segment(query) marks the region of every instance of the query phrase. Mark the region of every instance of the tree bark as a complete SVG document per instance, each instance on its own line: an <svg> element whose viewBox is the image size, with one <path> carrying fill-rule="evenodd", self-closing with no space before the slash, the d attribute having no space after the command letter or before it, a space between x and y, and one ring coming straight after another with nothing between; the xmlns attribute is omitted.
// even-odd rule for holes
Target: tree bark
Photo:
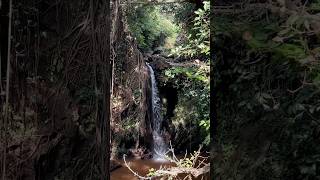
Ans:
<svg viewBox="0 0 320 180"><path fill-rule="evenodd" d="M4 130L4 145L2 167L2 180L5 180L6 178L6 167L7 143L7 133L8 127L7 129L8 123L9 100L9 96L10 90L9 92L10 84L10 64L11 38L11 33L12 15L12 0L10 0L9 5L9 18L8 37L8 42L7 61L7 66L6 85L6 93L5 110L5 114L3 126Z"/></svg>

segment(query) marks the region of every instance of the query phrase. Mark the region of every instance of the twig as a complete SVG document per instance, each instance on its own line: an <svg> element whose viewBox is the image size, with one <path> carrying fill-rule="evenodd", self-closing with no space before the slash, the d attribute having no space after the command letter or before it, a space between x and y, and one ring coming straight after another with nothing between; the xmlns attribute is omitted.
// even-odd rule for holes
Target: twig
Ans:
<svg viewBox="0 0 320 180"><path fill-rule="evenodd" d="M126 155L123 155L123 159L126 166L135 176L141 179L145 179L149 180L153 179L150 177L145 177L141 176L130 168L130 167L127 163L125 159Z"/></svg>
<svg viewBox="0 0 320 180"><path fill-rule="evenodd" d="M313 85L313 83L311 83L307 82L306 77L307 77L306 70L305 70L304 74L303 81L300 82L302 83L301 86L294 90L287 89L287 91L293 94L294 94L300 90L306 86L304 85Z"/></svg>

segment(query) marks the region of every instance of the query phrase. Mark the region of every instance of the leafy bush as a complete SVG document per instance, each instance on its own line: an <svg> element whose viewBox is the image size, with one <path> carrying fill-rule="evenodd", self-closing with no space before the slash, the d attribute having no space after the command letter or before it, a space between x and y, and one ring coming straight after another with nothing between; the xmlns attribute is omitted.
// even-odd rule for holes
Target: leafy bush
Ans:
<svg viewBox="0 0 320 180"><path fill-rule="evenodd" d="M201 128L204 136L203 143L207 145L210 143L210 135L209 128L210 130L209 111L210 90L209 75L209 64L201 64L200 66L192 67L174 67L169 69L164 72L167 82L173 83L179 90L179 98L178 106L176 109L176 114L173 121L177 121L181 123L189 123L194 124Z"/></svg>
<svg viewBox="0 0 320 180"><path fill-rule="evenodd" d="M190 33L187 38L187 42L184 44L179 46L174 49L173 49L172 53L181 56L188 56L193 57L197 56L202 55L206 56L208 59L210 52L210 23L209 19L210 11L210 2L208 1L203 1L204 5L203 9L199 9L195 12L196 16L192 22L193 22Z"/></svg>
<svg viewBox="0 0 320 180"><path fill-rule="evenodd" d="M139 46L142 50L146 51L151 50L159 46L165 45L167 38L174 38L177 34L178 28L164 13L160 11L160 7L150 6L146 5L142 5L128 10L127 14L127 18L130 30L133 34L133 35L137 40Z"/></svg>
<svg viewBox="0 0 320 180"><path fill-rule="evenodd" d="M319 179L319 173L318 167L320 160L320 148L318 139L320 126L318 120L320 116L319 100L320 96L320 90L317 84L320 70L319 62L319 33L315 33L310 24L314 23L307 18L310 8L309 3L306 2L305 8L306 12L293 13L289 15L281 15L268 11L267 19L261 11L257 11L239 16L227 15L215 17L214 32L214 52L216 59L214 66L215 88L217 93L216 100L219 125L216 136L218 143L222 149L222 161L216 161L215 167L220 167L214 172L216 179L266 179L270 180L287 179ZM312 2L312 8L316 7Z"/></svg>

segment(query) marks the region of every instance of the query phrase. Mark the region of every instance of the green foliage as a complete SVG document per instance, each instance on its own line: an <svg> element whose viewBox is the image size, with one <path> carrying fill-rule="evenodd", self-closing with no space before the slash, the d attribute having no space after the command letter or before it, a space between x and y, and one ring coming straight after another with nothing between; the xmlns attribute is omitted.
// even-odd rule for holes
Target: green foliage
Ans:
<svg viewBox="0 0 320 180"><path fill-rule="evenodd" d="M137 40L139 46L142 50L147 51L157 47L165 45L167 38L173 38L176 36L179 29L166 14L162 13L159 7L144 5L138 6L128 10L127 14L127 18L130 30L133 34L133 35Z"/></svg>
<svg viewBox="0 0 320 180"><path fill-rule="evenodd" d="M198 158L199 154L199 151L193 151L195 152L191 153L191 157L190 158L188 157L182 158L184 159L179 159L178 163L177 164L178 167L186 168L190 168L193 167L194 163L193 165L194 159L195 161L197 156Z"/></svg>
<svg viewBox="0 0 320 180"><path fill-rule="evenodd" d="M177 76L180 75L182 75L194 82L198 84L204 84L208 86L209 86L209 81L208 76L209 66L207 65L202 65L204 66L196 67L174 67L166 70L165 73L166 77L173 79ZM184 86L190 86L190 84L188 84ZM176 79L176 82L178 82L178 79Z"/></svg>
<svg viewBox="0 0 320 180"><path fill-rule="evenodd" d="M307 17L298 13L293 13L289 16L270 13L267 19L257 14L244 15L240 17L224 15L216 18L214 26L214 49L217 60L214 65L215 89L218 89L216 98L217 112L219 122L218 133L216 138L222 148L223 160L216 164L219 170L214 172L216 178L227 179L266 179L270 180L287 179L318 179L319 170L316 168L320 159L320 147L317 139L320 127L318 120L320 116L319 100L320 96L319 81L320 73L319 58L319 33L315 34L312 29L312 21ZM315 1L310 4L306 4L306 10L315 9Z"/></svg>
<svg viewBox="0 0 320 180"><path fill-rule="evenodd" d="M210 23L209 19L210 11L210 2L208 1L204 1L204 8L202 9L198 9L195 13L196 15L193 21L192 20L193 24L191 30L192 33L189 34L187 38L187 42L184 44L179 46L174 49L173 49L172 53L181 56L188 56L192 57L202 55L206 56L208 59L210 52L210 27L209 29Z"/></svg>
<svg viewBox="0 0 320 180"><path fill-rule="evenodd" d="M139 5L127 9L127 18L130 30L136 39L139 46L144 51L149 51L159 46L163 46L168 49L175 49L175 54L179 56L199 57L201 59L209 60L209 18L210 6L209 1L204 1L204 8L193 12L195 6L190 3L176 4L176 3L157 6ZM179 90L178 104L173 122L178 126L182 125L195 127L197 133L201 132L201 139L196 139L208 145L210 141L210 135L209 131L210 127L209 114L209 92L210 88L209 81L209 65L201 62L201 66L191 67L177 67L165 71L165 76L167 81L175 85ZM180 42L181 47L174 48L179 38L183 39L183 33L189 33L186 42ZM130 129L131 125L127 124L125 127ZM189 22L183 22L187 17ZM178 31L180 34L178 39L177 35Z"/></svg>
<svg viewBox="0 0 320 180"><path fill-rule="evenodd" d="M210 135L209 128L210 130L209 111L209 99L210 101L209 93L210 89L209 76L209 64L203 64L195 67L175 67L168 69L164 72L167 82L171 82L180 90L178 106L176 112L176 118L178 118L178 123L182 118L186 121L196 125L202 128L204 135L205 139L203 141L207 146L210 142Z"/></svg>
<svg viewBox="0 0 320 180"><path fill-rule="evenodd" d="M188 18L192 16L192 12L194 12L195 6L193 3L189 3L185 2L186 3L177 4L177 7L173 10L175 10L174 14L174 18L176 22L185 24L186 26L190 25L188 23L190 22L186 21L186 18Z"/></svg>
<svg viewBox="0 0 320 180"><path fill-rule="evenodd" d="M319 13L320 9L320 1L318 0L314 0L316 1L311 2L310 6L310 10L314 11L318 11Z"/></svg>
<svg viewBox="0 0 320 180"><path fill-rule="evenodd" d="M148 173L147 176L150 177L157 175L156 174L156 170L154 168L150 168Z"/></svg>

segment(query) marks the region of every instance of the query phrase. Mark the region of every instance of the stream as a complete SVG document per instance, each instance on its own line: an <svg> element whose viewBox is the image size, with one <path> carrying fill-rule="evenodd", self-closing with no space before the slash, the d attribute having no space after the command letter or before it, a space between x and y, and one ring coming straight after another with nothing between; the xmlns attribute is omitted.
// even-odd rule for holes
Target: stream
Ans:
<svg viewBox="0 0 320 180"><path fill-rule="evenodd" d="M158 169L161 165L164 166L168 166L171 164L157 161L152 159L143 159L145 160L139 159L130 159L132 160L127 160L130 167L133 170L141 176L146 176L146 174L148 174L150 168ZM134 176L134 175L125 165L123 160L118 162L122 163L120 164L123 166L111 172L111 180L138 180L138 178Z"/></svg>
<svg viewBox="0 0 320 180"><path fill-rule="evenodd" d="M161 165L163 167L169 167L174 165L171 163L166 162L162 162L152 159L128 159L130 160L126 160L130 167L130 168L141 176L146 176L148 173L150 168L159 169ZM123 160L118 162L123 166L111 172L111 180L139 180L139 178L135 176L134 175L125 165ZM210 179L208 175L204 175L206 176L201 176L197 178L192 178L192 180L208 180ZM182 179L186 176L182 174L178 177ZM159 179L161 178L156 178Z"/></svg>

